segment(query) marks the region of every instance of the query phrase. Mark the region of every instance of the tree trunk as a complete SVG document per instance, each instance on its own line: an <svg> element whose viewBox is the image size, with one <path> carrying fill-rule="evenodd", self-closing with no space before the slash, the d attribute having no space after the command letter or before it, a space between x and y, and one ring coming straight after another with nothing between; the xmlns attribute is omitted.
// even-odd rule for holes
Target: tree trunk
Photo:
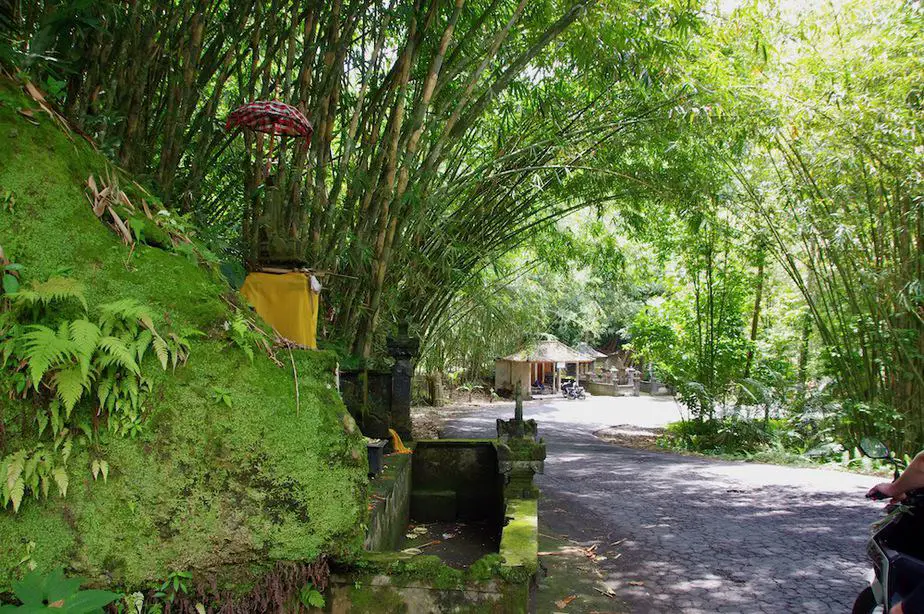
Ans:
<svg viewBox="0 0 924 614"><path fill-rule="evenodd" d="M744 373L744 378L750 377L754 353L754 345L756 341L758 331L762 296L764 284L764 278L765 260L763 248L760 248L758 257L757 284L755 292L755 298L751 321L750 334L751 347L748 349Z"/></svg>

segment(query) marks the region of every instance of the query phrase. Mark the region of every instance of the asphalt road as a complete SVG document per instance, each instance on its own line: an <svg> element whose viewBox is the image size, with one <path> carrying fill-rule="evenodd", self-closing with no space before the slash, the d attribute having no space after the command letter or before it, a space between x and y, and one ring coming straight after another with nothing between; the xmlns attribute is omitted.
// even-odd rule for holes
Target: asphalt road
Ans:
<svg viewBox="0 0 924 614"><path fill-rule="evenodd" d="M540 531L586 544L598 544L596 552L606 558L597 564L598 581L616 593L611 605L614 612L684 612L797 613L848 612L856 595L863 587L867 565L864 553L869 524L879 517L882 505L866 501L863 496L877 478L835 471L716 460L631 449L603 442L592 434L601 427L624 424L655 427L678 418L678 408L670 398L595 397L582 401L551 400L526 404L524 415L537 420L548 451L544 475L536 478L543 495L540 504ZM511 417L511 404L502 404L449 420L443 436L493 436L496 417ZM577 599L567 606L566 612L602 611Z"/></svg>

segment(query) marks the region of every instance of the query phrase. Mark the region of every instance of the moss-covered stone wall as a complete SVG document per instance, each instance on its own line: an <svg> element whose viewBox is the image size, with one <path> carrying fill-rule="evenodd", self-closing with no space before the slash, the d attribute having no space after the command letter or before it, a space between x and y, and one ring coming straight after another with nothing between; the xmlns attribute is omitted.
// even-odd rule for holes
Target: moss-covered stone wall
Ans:
<svg viewBox="0 0 924 614"><path fill-rule="evenodd" d="M89 577L95 585L132 589L150 587L175 571L192 571L196 582L217 578L218 584L246 587L279 560L311 560L324 553L352 552L361 549L367 479L364 441L340 399L334 383L335 356L322 352L284 352L281 368L259 352L252 361L229 342L224 326L230 315L227 300L237 300L226 283L188 255L139 244L131 251L92 212L83 187L88 175L105 176L107 163L78 134L68 139L44 113L36 112L37 127L19 115L17 109L31 104L15 86L0 84L0 194L11 195L0 211L0 243L9 259L23 265L23 283L64 274L83 283L90 307L128 296L153 309L159 323L177 330L195 330L188 365L163 372L155 362L142 366L153 387L144 405L146 419L141 433L133 439L107 435L93 450L77 446L67 465L71 483L66 496L24 501L19 513L0 509L0 592L32 562L44 571L61 565L69 572ZM36 429L19 417L35 411L30 401L12 400L1 390L0 407L6 426L2 454L37 441ZM107 481L91 476L91 454L110 463ZM88 401L76 409L92 421L94 406ZM225 389L231 406L215 400L215 388Z"/></svg>
<svg viewBox="0 0 924 614"><path fill-rule="evenodd" d="M364 545L368 551L388 551L398 549L404 537L409 521L410 503L412 483L412 469L411 456L404 454L393 454L386 457L386 465L385 470L370 481L370 517Z"/></svg>

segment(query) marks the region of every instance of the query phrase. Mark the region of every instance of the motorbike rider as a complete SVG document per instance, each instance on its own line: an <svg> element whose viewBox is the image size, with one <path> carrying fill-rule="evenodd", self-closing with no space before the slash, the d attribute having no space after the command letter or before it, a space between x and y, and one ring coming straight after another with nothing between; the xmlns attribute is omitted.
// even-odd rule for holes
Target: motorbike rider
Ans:
<svg viewBox="0 0 924 614"><path fill-rule="evenodd" d="M906 493L911 490L924 487L924 451L918 453L901 475L894 482L883 482L872 487L867 494L867 497L871 497L877 492L890 498L892 503L896 503L904 499Z"/></svg>
<svg viewBox="0 0 924 614"><path fill-rule="evenodd" d="M871 497L878 493L887 497L891 498L891 503L898 503L904 499L908 491L924 487L924 451L918 453L902 474L894 482L883 482L872 487L867 493L867 497ZM924 614L924 584L914 587L902 601L891 608L889 614Z"/></svg>

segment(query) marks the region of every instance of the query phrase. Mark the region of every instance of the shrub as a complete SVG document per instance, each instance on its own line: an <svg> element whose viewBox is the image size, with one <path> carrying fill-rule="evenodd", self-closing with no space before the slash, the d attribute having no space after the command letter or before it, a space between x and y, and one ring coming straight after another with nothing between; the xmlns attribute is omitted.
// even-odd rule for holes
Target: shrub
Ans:
<svg viewBox="0 0 924 614"><path fill-rule="evenodd" d="M783 428L783 421L770 419L767 423L730 417L710 420L695 420L676 422L667 426L665 433L658 444L668 448L714 454L749 454L768 448L774 439L775 432Z"/></svg>

